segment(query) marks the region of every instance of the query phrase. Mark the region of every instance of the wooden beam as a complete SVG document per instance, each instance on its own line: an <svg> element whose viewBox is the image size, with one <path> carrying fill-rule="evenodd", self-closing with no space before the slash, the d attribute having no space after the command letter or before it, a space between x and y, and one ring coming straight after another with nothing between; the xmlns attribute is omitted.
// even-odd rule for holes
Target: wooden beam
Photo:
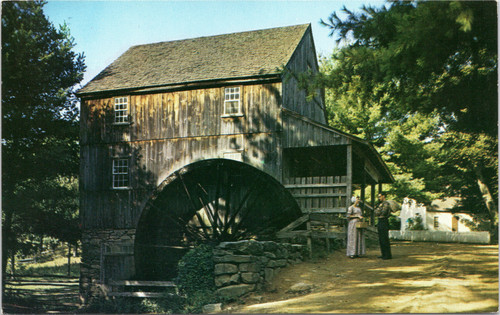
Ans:
<svg viewBox="0 0 500 315"><path fill-rule="evenodd" d="M343 193L326 193L322 194L320 193L318 194L293 194L291 195L295 198L318 198L335 197L344 196L347 194Z"/></svg>
<svg viewBox="0 0 500 315"><path fill-rule="evenodd" d="M318 224L327 223L331 225L339 225L343 226L345 223L346 218L342 218L336 215L328 214L310 214L310 222L313 224Z"/></svg>
<svg viewBox="0 0 500 315"><path fill-rule="evenodd" d="M126 280L122 280L120 281L110 281L110 285L115 286L141 286L160 287L176 287L175 283L171 281L140 281Z"/></svg>
<svg viewBox="0 0 500 315"><path fill-rule="evenodd" d="M291 231L295 228L299 226L309 220L309 215L307 214L308 215L304 215L299 218L291 223L287 226L280 230L278 233Z"/></svg>
<svg viewBox="0 0 500 315"><path fill-rule="evenodd" d="M123 297L130 297L149 298L161 298L167 296L179 296L176 294L171 293L153 292L111 292L107 293L108 296Z"/></svg>
<svg viewBox="0 0 500 315"><path fill-rule="evenodd" d="M371 186L371 204L372 210L375 208L375 186L373 183ZM370 225L373 225L374 223L374 212L375 211L371 211L370 216Z"/></svg>
<svg viewBox="0 0 500 315"><path fill-rule="evenodd" d="M371 160L366 159L364 163L364 169L371 178L376 182L377 182L381 181L382 177L377 170L370 161Z"/></svg>
<svg viewBox="0 0 500 315"><path fill-rule="evenodd" d="M333 208L310 208L306 209L309 213L314 214L319 214L338 213L346 213L347 209L348 208L342 207L335 207Z"/></svg>
<svg viewBox="0 0 500 315"><path fill-rule="evenodd" d="M361 205L362 215L364 216L366 212L365 207L365 197L366 179L366 170L363 169L362 178L361 192L361 196L360 197L362 202Z"/></svg>
<svg viewBox="0 0 500 315"><path fill-rule="evenodd" d="M344 239L345 237L345 233L343 232L328 232L328 233L324 231L312 231L312 237L317 238L324 238L328 237L330 239Z"/></svg>
<svg viewBox="0 0 500 315"><path fill-rule="evenodd" d="M330 253L330 242L329 235L330 237L329 230L329 225L330 224L326 223L324 225L326 233L325 238L327 253Z"/></svg>
<svg viewBox="0 0 500 315"><path fill-rule="evenodd" d="M18 286L66 286L64 287L71 286L77 286L80 284L78 283L73 283L53 282L33 281L5 281L5 285Z"/></svg>
<svg viewBox="0 0 500 315"><path fill-rule="evenodd" d="M105 91L81 93L77 93L77 96L85 100L92 99L110 97L120 94L131 94L129 95L160 93L198 89L206 89L226 86L229 85L238 85L259 84L276 83L281 82L281 74L269 74L267 75L258 75L238 78L216 79L193 82L182 84L174 84L166 85L135 88L118 89Z"/></svg>
<svg viewBox="0 0 500 315"><path fill-rule="evenodd" d="M309 220L307 223L307 232L309 233L307 237L307 245L309 252L309 258L312 259L312 244L311 229L311 225Z"/></svg>
<svg viewBox="0 0 500 315"><path fill-rule="evenodd" d="M347 208L350 204L350 200L352 197L352 184L353 180L352 175L353 175L352 168L352 144L351 144L346 147L346 158L347 162L346 173L346 185L347 183L346 192L346 198L347 196L346 205L346 210L348 209Z"/></svg>
<svg viewBox="0 0 500 315"><path fill-rule="evenodd" d="M310 237L311 233L310 231L302 230L300 231L281 232L279 232L277 233L277 237L282 239L285 238L293 238L298 236L309 237Z"/></svg>
<svg viewBox="0 0 500 315"><path fill-rule="evenodd" d="M330 188L343 187L347 186L347 183L333 183L329 184L292 184L284 185L284 187L288 189L299 188Z"/></svg>

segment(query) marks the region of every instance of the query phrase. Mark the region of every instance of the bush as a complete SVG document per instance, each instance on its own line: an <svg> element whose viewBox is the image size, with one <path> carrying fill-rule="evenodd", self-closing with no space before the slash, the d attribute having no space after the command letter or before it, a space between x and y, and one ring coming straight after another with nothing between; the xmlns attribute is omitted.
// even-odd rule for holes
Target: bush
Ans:
<svg viewBox="0 0 500 315"><path fill-rule="evenodd" d="M169 297L165 296L164 298L152 299L139 299L134 297L130 298L123 297L111 298L97 298L93 300L91 304L81 310L79 313L89 313L112 314L129 314L150 313L165 314L182 313L184 309L183 300L179 297Z"/></svg>
<svg viewBox="0 0 500 315"><path fill-rule="evenodd" d="M389 225L389 229L392 230L400 230L401 226L401 220L399 217L392 215L391 215L388 220Z"/></svg>
<svg viewBox="0 0 500 315"><path fill-rule="evenodd" d="M206 290L201 290L194 292L187 296L186 304L184 309L186 313L191 314L195 314L202 313L202 309L204 305L216 303L221 301L214 290L208 290L204 289Z"/></svg>
<svg viewBox="0 0 500 315"><path fill-rule="evenodd" d="M215 290L215 283L213 255L213 246L204 244L202 244L190 250L178 263L178 274L176 282L180 290L181 290L188 295L191 295L197 291L204 290L212 291Z"/></svg>
<svg viewBox="0 0 500 315"><path fill-rule="evenodd" d="M423 224L422 217L418 216L415 216L415 217L407 219L408 226L408 230L425 230L425 228Z"/></svg>
<svg viewBox="0 0 500 315"><path fill-rule="evenodd" d="M170 314L174 313L179 314L186 313L190 314L202 312L202 307L207 304L216 303L220 300L216 294L213 255L213 246L204 244L196 247L188 252L178 263L178 275L175 281L179 289L186 295L185 299L179 296L167 296L155 299L117 298L111 299L105 298L93 300L93 303L83 310L86 313L137 313L153 313Z"/></svg>
<svg viewBox="0 0 500 315"><path fill-rule="evenodd" d="M167 297L159 299L143 299L141 302L141 313L148 313L169 314L174 314L181 313L184 309L184 300L180 297L172 296L174 297Z"/></svg>
<svg viewBox="0 0 500 315"><path fill-rule="evenodd" d="M94 298L89 305L82 310L82 312L87 313L135 313L140 312L140 300L135 299L131 298L108 298L101 297L97 298Z"/></svg>
<svg viewBox="0 0 500 315"><path fill-rule="evenodd" d="M213 255L213 245L202 244L190 250L178 263L178 275L176 279L176 283L181 291L186 294L186 303L185 310L189 313L201 313L203 306L207 304L216 303L220 300L216 294Z"/></svg>

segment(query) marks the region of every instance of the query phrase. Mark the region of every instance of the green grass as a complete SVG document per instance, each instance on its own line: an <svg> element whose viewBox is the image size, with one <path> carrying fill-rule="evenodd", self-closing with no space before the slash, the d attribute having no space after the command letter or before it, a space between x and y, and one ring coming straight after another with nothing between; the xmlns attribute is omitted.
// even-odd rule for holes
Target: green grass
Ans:
<svg viewBox="0 0 500 315"><path fill-rule="evenodd" d="M6 284L3 297L4 305L4 311L11 313L44 313L53 311L74 312L79 308L78 285L78 280L80 272L80 257L71 257L70 278L61 278L61 276L67 277L68 273L67 264L67 257L57 256L49 260L42 262L26 264L17 264L15 275L22 276Z"/></svg>
<svg viewBox="0 0 500 315"><path fill-rule="evenodd" d="M21 264L16 264L16 269L15 274L25 276L45 276L49 275L60 276L68 276L67 257L61 257L59 256L47 261L37 263ZM80 265L81 257L71 257L70 277L80 277ZM7 269L7 274L10 274L10 263Z"/></svg>
<svg viewBox="0 0 500 315"><path fill-rule="evenodd" d="M22 266L19 266L16 274L23 275L41 276L48 275L63 276L67 276L68 272L67 257L57 257L52 260L46 262L40 263L35 263ZM80 257L71 257L70 276L72 277L80 277Z"/></svg>

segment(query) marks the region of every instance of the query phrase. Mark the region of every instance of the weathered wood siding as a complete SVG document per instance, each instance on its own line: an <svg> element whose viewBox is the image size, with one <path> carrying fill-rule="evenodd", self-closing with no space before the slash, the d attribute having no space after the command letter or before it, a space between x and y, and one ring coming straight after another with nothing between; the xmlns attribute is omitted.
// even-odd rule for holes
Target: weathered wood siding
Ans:
<svg viewBox="0 0 500 315"><path fill-rule="evenodd" d="M281 101L281 83L270 84L241 86L243 98L243 116L229 118L223 117L223 88L214 88L143 95L129 95L130 124L122 125L113 125L114 113L114 98L83 100L81 115L81 217L84 228L134 228L139 218L141 210L156 187L172 172L198 160L214 158L235 158L252 165L279 179L281 164L280 149L280 138L277 133L281 128L279 112ZM129 158L130 163L130 189L112 189L112 160L117 157Z"/></svg>
<svg viewBox="0 0 500 315"><path fill-rule="evenodd" d="M284 74L286 78L283 83L283 107L316 121L322 123L326 123L324 112L324 105L322 92L319 89L313 100L308 101L306 92L298 86L298 81L295 77L301 73L308 72L317 73L319 70L312 36L312 32L307 32L298 46L287 66L288 74Z"/></svg>
<svg viewBox="0 0 500 315"><path fill-rule="evenodd" d="M347 199L347 176L317 176L313 177L284 177L283 183L288 190L295 198L303 213L343 213L346 211Z"/></svg>
<svg viewBox="0 0 500 315"><path fill-rule="evenodd" d="M300 177L291 177L285 166L285 170L283 176L283 183L296 199L301 209L305 213L344 213L348 204L348 199L351 193L352 173L348 172L351 165L348 160L344 175L338 176L322 176ZM301 119L295 114L285 110L282 115L283 125L283 136L282 145L283 149L292 148L301 148L325 146L333 146L346 147L349 153L352 140L347 137L305 119ZM335 161L331 161L333 167Z"/></svg>
<svg viewBox="0 0 500 315"><path fill-rule="evenodd" d="M303 119L298 118L294 115L287 113L287 111L283 111L282 119L283 123L283 135L282 148L295 148L316 146L347 145L351 144L351 140L343 135Z"/></svg>
<svg viewBox="0 0 500 315"><path fill-rule="evenodd" d="M82 136L81 141L83 145L90 143L109 143L125 141L133 141L165 139L250 133L269 132L274 132L279 124L278 114L281 103L281 83L269 83L271 84L247 85L241 86L243 98L243 116L232 118L222 118L223 110L224 88L214 88L141 95L122 95L129 97L131 124L117 125L113 123L114 114L113 107L114 98L109 98L90 100L85 100L82 109Z"/></svg>

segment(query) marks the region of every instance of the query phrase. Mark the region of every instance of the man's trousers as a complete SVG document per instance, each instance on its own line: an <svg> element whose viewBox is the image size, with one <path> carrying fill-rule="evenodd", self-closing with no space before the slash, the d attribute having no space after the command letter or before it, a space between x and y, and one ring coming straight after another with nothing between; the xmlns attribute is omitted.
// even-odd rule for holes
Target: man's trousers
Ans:
<svg viewBox="0 0 500 315"><path fill-rule="evenodd" d="M389 223L387 218L379 218L377 228L378 228L379 240L380 248L382 256L382 259L391 259L392 257L390 246L389 235Z"/></svg>

